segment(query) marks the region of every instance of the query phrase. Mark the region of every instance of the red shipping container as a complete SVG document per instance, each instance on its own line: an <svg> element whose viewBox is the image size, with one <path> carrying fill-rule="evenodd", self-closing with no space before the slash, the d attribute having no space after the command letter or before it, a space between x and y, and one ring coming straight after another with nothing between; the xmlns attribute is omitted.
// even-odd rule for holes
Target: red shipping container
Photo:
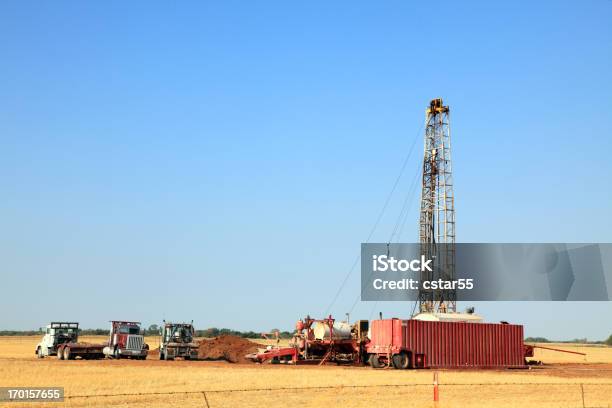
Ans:
<svg viewBox="0 0 612 408"><path fill-rule="evenodd" d="M370 343L366 346L367 353L376 354L384 358L401 353L406 353L412 367L449 368L498 368L525 367L523 340L523 325L459 322L446 322L394 319L372 320L370 328Z"/></svg>

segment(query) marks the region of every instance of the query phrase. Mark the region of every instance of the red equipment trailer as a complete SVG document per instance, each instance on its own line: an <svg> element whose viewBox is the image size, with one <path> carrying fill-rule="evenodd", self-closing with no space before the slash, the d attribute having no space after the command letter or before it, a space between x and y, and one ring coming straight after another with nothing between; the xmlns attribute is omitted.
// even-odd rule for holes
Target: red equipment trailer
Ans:
<svg viewBox="0 0 612 408"><path fill-rule="evenodd" d="M458 322L447 322L392 319L372 320L370 328L370 341L366 347L371 366L375 368L391 365L396 368L526 368L525 356L526 352L523 342L523 325Z"/></svg>
<svg viewBox="0 0 612 408"><path fill-rule="evenodd" d="M323 364L331 362L338 364L363 364L365 360L365 344L367 340L368 321L362 320L350 325L346 322L337 322L331 316L318 320L308 317L296 323L296 333L288 347L276 347L270 346L265 350L245 356L256 362L262 363L268 361L276 363L309 364Z"/></svg>

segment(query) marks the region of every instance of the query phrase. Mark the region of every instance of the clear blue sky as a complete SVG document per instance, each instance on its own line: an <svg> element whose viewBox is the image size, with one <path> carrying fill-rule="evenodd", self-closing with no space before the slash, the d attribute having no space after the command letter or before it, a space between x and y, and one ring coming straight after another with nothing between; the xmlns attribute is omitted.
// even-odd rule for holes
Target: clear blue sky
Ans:
<svg viewBox="0 0 612 408"><path fill-rule="evenodd" d="M305 2L45 2L5 1L0 4L0 250L2 284L0 288L0 329L34 329L53 319L75 319L87 327L104 327L109 319L137 319L149 324L165 319L194 319L199 328L218 326L252 330L289 329L302 315L322 316L372 227L414 138L418 137L416 149L388 209L371 241L387 241L422 155L421 126L427 101L440 96L451 106L458 242L612 242L611 201L612 1L581 2ZM603 338L611 333L612 302L604 303L491 303L475 305L487 319L525 323L527 335ZM358 303L351 316L364 319L381 309L386 315L408 316L412 305ZM359 274L355 271L331 311L341 317L358 295ZM417 202L412 205L402 241L417 240Z"/></svg>

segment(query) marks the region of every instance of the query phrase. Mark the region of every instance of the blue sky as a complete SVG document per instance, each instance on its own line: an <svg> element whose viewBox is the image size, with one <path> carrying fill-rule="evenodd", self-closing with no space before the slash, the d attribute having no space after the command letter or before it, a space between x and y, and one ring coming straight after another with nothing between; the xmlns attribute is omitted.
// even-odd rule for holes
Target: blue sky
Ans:
<svg viewBox="0 0 612 408"><path fill-rule="evenodd" d="M414 138L417 145L388 208L371 241L387 242L421 158L424 110L430 98L441 97L451 106L458 242L612 242L611 140L612 1L582 2L392 2L180 2L1 2L0 7L0 76L0 254L3 284L0 288L0 328L33 329L52 319L74 319L89 327L104 326L109 319L138 319L148 324L167 319L194 320L200 328L216 326L257 330L291 327L303 314L323 315L373 225ZM475 306L488 319L524 323L528 336L607 338L612 302L602 303L488 303ZM364 319L381 310L385 315L408 316L413 305L358 303L351 316ZM339 317L351 308L359 289L359 274L355 271L331 309ZM401 239L408 242L417 240L417 192Z"/></svg>

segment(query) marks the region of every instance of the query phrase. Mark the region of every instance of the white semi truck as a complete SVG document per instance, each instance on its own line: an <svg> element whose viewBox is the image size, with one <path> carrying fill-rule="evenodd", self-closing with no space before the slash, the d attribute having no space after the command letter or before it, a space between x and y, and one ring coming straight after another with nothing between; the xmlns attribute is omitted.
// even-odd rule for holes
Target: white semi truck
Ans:
<svg viewBox="0 0 612 408"><path fill-rule="evenodd" d="M41 341L37 346L35 352L39 358L43 358L47 356L56 356L61 360L70 360L79 356L85 359L96 359L104 357L103 351L104 345L98 344L82 343L78 342L79 330L79 324L75 322L51 322L45 329L45 333Z"/></svg>

